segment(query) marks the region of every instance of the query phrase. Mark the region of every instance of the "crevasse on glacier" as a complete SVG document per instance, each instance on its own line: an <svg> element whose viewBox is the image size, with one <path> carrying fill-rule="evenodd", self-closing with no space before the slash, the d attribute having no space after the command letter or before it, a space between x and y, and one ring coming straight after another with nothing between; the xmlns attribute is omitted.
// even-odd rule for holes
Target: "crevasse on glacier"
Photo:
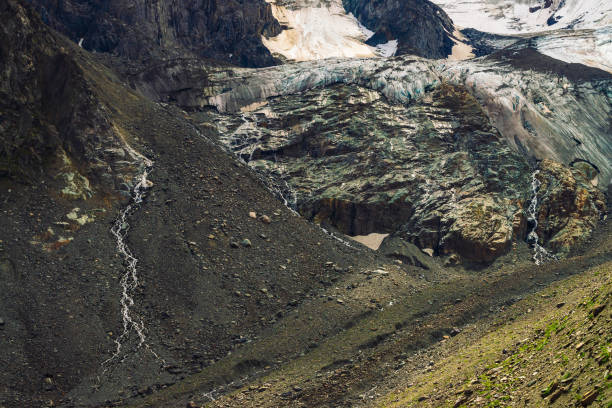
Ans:
<svg viewBox="0 0 612 408"><path fill-rule="evenodd" d="M310 61L267 68L262 70L234 69L231 76L222 73L217 77L220 83L228 84L228 91L208 97L207 102L222 112L236 112L249 105L274 97L300 93L310 89L338 84L358 85L379 92L394 103L407 103L426 94L444 82L464 86L478 99L493 124L514 148L536 159L550 158L567 164L576 159L584 159L596 165L600 172L599 183L607 187L612 175L612 165L609 160L612 155L612 146L609 142L609 118L612 113L612 95L606 92L608 82L599 80L571 82L564 77L553 74L516 69L495 60L483 59L468 61L435 61L402 55L391 60L377 58L367 59L330 59L322 61Z"/></svg>

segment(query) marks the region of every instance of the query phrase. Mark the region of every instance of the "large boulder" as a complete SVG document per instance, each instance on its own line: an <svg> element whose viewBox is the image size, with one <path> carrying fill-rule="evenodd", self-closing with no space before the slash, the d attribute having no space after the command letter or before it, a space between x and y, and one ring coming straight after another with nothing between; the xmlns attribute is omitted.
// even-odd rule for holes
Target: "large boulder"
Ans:
<svg viewBox="0 0 612 408"><path fill-rule="evenodd" d="M490 261L503 254L510 248L514 236L513 219L505 215L506 209L505 203L496 202L489 196L481 196L462 201L460 205L452 215L454 219L447 233L442 240L442 246L445 252L455 252L467 259L479 261Z"/></svg>

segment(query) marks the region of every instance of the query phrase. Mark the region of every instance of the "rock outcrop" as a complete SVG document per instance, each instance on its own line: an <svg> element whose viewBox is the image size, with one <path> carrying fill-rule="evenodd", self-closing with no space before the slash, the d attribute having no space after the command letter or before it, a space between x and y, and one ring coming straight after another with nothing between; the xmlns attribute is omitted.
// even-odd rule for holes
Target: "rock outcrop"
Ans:
<svg viewBox="0 0 612 408"><path fill-rule="evenodd" d="M577 161L569 168L551 160L543 160L539 165L540 172L537 176L541 184L538 194L539 207L537 214L538 227L536 232L546 245L557 253L566 254L575 246L584 242L589 238L593 230L606 213L605 196L597 188L598 170L586 161Z"/></svg>
<svg viewBox="0 0 612 408"><path fill-rule="evenodd" d="M234 65L260 67L274 64L275 60L261 41L261 35L274 36L280 32L280 25L272 15L270 6L262 0L193 0L177 2L165 0L127 2L114 0L102 3L89 0L56 1L52 0L33 0L34 4L45 22L88 50L115 54L132 60L184 56L190 54L207 59L226 62Z"/></svg>
<svg viewBox="0 0 612 408"><path fill-rule="evenodd" d="M599 189L606 190L612 170L606 157L612 147L608 141L610 75L598 69L582 76L574 67L542 57L538 66L532 50L517 50L478 61L436 62L406 57L360 60L332 60L285 65L260 72L248 70L216 71L202 96L191 101L191 108L207 102L226 114L217 121L222 137L229 147L271 179L279 180L277 187L301 213L318 222L329 222L348 235L402 231L406 239L438 254L457 253L470 260L489 261L506 252L514 239L524 239L527 229L524 207L530 194L529 181L532 165L547 157L569 166L573 161L590 159L598 173ZM532 56L519 62L520 56ZM214 92L226 85L221 93Z"/></svg>
<svg viewBox="0 0 612 408"><path fill-rule="evenodd" d="M453 22L441 8L427 0L384 0L380 1L366 0L343 0L343 4L347 12L353 13L362 24L375 33L366 43L375 46L395 40L399 41L396 55L408 54L431 58L444 58L451 54L454 43L451 38L455 30Z"/></svg>
<svg viewBox="0 0 612 408"><path fill-rule="evenodd" d="M464 87L474 96L493 125L514 149L534 160L551 159L567 165L578 159L587 160L596 165L600 173L599 188L605 191L612 177L612 164L608 158L612 155L612 145L609 140L612 105L612 73L575 64L568 64L542 55L524 44L516 49L476 60L454 62L448 61L437 62L408 56L385 59L346 60L338 59L291 64L270 68L263 71L218 69L209 75L209 85L196 97L194 92L186 108L197 109L209 104L224 112L237 112L254 103L260 103L268 98L302 92L313 88L339 84L353 84L381 92L386 98L395 103L405 104L420 98L444 82Z"/></svg>

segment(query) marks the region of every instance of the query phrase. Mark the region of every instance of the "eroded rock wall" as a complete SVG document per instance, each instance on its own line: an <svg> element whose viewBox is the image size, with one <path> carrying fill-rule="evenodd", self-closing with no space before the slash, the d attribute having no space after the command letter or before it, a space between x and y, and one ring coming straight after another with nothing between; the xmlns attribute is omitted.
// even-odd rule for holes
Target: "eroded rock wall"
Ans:
<svg viewBox="0 0 612 408"><path fill-rule="evenodd" d="M90 0L70 0L66 1L44 0L34 0L33 2L46 23L90 51L113 53L134 60L153 58L183 56L190 54L208 59L227 62L234 65L260 67L274 64L275 60L261 41L261 35L273 36L280 33L280 26L273 16L269 5L262 0L194 0L175 2L167 0L125 2L120 0L101 2Z"/></svg>
<svg viewBox="0 0 612 408"><path fill-rule="evenodd" d="M557 253L566 254L576 245L584 243L599 221L605 216L606 210L605 198L602 192L596 188L598 173L587 161L577 161L570 167L564 166L557 162L546 159L539 164L540 171L537 176L541 184L538 194L539 207L537 215L538 226L536 231L545 244Z"/></svg>
<svg viewBox="0 0 612 408"><path fill-rule="evenodd" d="M475 99L463 87L443 85L419 99L405 105L392 104L379 93L362 87L338 84L333 86L269 100L267 104L230 121L222 134L227 145L259 171L286 182L295 196L297 210L306 217L320 223L330 224L348 235L364 235L374 232L400 232L405 239L440 254L458 253L465 258L489 261L508 250L513 239L521 239L525 231L512 227L527 198L530 170L526 159L512 150L501 135L493 128Z"/></svg>

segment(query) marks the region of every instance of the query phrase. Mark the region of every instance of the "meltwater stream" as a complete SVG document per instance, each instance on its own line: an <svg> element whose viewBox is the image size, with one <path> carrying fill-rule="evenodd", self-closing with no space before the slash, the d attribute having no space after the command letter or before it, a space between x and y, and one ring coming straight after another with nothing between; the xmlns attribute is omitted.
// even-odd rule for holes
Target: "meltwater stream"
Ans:
<svg viewBox="0 0 612 408"><path fill-rule="evenodd" d="M537 212L538 200L537 196L541 183L537 178L539 171L538 169L532 173L532 197L527 211L528 213L528 220L530 220L533 226L527 237L527 242L533 245L534 251L533 258L535 265L540 265L547 261L554 260L557 258L538 243L539 239L536 231L538 226L537 217Z"/></svg>
<svg viewBox="0 0 612 408"><path fill-rule="evenodd" d="M138 285L137 265L138 260L133 254L127 245L126 240L130 226L128 222L128 218L133 212L137 210L142 202L147 189L151 187L152 183L147 178L149 173L153 166L153 162L141 155L143 169L137 179L138 181L134 187L130 204L122 211L110 231L116 239L117 250L124 260L126 264L126 269L120 281L120 285L122 289L120 302L123 327L121 335L115 338L116 349L113 355L101 364L104 366L119 358L121 354L123 345L133 330L137 336L138 345L137 348L144 347L154 355L159 360L163 362L155 352L149 346L146 341L144 322L131 311L131 308L134 304L133 293Z"/></svg>

